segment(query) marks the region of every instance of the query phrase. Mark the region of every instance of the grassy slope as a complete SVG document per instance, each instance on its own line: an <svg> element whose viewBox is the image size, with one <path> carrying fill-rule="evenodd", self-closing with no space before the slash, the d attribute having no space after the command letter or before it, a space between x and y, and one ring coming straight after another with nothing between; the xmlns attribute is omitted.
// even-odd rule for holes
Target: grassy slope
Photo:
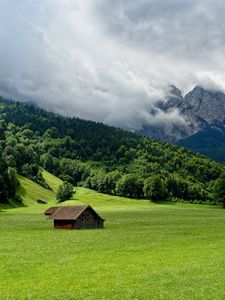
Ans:
<svg viewBox="0 0 225 300"><path fill-rule="evenodd" d="M47 206L36 204L34 194L39 193L38 197L52 199L50 204L54 204L54 193L42 189L26 179L21 178L21 182L27 193L24 199L30 207L5 210L0 215L0 276L1 280L0 289L0 299L223 299L225 294L225 285L224 281L225 273L225 225L224 210L204 206L184 205L156 205L146 201L131 200L100 194L79 187L74 199L63 204L89 203L94 206L106 220L106 228L102 230L87 230L75 231L53 230L51 221L47 220L42 213ZM56 187L61 182L48 173L44 173L45 178Z"/></svg>
<svg viewBox="0 0 225 300"><path fill-rule="evenodd" d="M55 195L53 191L49 190L46 189L28 179L25 178L21 176L19 176L20 183L19 194L22 197L23 201L23 202L26 206L34 204L34 202L38 200L39 199L45 199L49 201L51 203L55 201Z"/></svg>
<svg viewBox="0 0 225 300"><path fill-rule="evenodd" d="M50 173L45 170L44 169L42 174L45 180L53 191L56 192L59 186L60 185L62 184L62 180L56 177Z"/></svg>

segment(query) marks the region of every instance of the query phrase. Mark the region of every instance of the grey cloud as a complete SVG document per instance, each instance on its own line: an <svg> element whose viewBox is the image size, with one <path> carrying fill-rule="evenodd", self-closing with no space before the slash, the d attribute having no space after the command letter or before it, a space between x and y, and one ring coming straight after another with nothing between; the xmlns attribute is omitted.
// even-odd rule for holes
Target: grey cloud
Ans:
<svg viewBox="0 0 225 300"><path fill-rule="evenodd" d="M142 1L116 1L108 0L99 5L99 17L103 19L109 31L119 37L121 41L131 43L134 47L143 48L147 51L159 51L170 54L182 54L183 58L188 57L198 59L202 57L202 53L208 55L210 50L217 51L216 47L223 47L219 51L224 51L224 30L223 13L225 6L225 2L220 0L216 2L209 0L178 0L160 1L156 0ZM200 56L197 50L201 50Z"/></svg>
<svg viewBox="0 0 225 300"><path fill-rule="evenodd" d="M35 102L47 109L62 114L100 121L132 130L140 129L147 124L185 122L176 111L171 111L166 114L160 111L155 115L150 113L158 99L165 99L169 92L169 85L173 84L179 87L185 92L197 84L225 90L224 70L225 58L225 24L223 20L224 2L220 0L216 2L208 0L159 0L119 1L107 0L103 1L93 0L33 0L0 0L0 95Z"/></svg>

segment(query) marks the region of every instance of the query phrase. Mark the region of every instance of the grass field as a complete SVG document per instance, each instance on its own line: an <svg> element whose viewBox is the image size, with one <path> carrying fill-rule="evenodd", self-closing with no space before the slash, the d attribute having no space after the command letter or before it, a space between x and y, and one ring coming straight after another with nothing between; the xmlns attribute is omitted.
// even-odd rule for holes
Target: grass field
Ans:
<svg viewBox="0 0 225 300"><path fill-rule="evenodd" d="M50 199L49 205L55 204L54 192L48 191L28 180L20 177L22 186L20 192L27 207L22 207L11 209L3 209L0 213L0 299L126 299L225 299L225 211L220 208L185 204L156 204L146 201L139 201L99 194L89 190L78 188L74 199L63 204L91 204L106 219L105 230L86 230L74 231L54 230L51 221L46 219L43 213L47 206L37 204L33 201L39 198ZM55 191L60 181L48 173L44 173L45 178Z"/></svg>

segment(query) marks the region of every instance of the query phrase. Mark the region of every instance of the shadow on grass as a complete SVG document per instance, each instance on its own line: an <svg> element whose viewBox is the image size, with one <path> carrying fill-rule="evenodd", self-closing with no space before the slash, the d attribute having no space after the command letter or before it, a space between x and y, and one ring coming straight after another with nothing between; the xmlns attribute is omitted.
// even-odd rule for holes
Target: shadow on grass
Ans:
<svg viewBox="0 0 225 300"><path fill-rule="evenodd" d="M0 204L0 213L5 212L5 210L18 208L23 207L27 207L21 202L17 202L14 200L12 201L11 201L8 203Z"/></svg>
<svg viewBox="0 0 225 300"><path fill-rule="evenodd" d="M26 207L23 202L23 198L26 194L26 192L24 188L20 186L15 197L12 199L10 199L8 203L0 203L0 213L5 212L6 212L5 210L17 208L24 207Z"/></svg>

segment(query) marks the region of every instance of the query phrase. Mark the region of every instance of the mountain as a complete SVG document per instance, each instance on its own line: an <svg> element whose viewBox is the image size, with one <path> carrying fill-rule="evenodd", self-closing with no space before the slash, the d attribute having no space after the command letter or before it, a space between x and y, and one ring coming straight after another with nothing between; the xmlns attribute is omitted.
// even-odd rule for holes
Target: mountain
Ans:
<svg viewBox="0 0 225 300"><path fill-rule="evenodd" d="M142 198L151 199L156 201L168 199L201 202L215 202L213 195L214 183L225 170L224 166L186 149L166 142L161 142L129 132L102 124L75 118L69 118L47 112L37 107L0 98L0 161L3 167L1 172L0 183L4 190L13 192L0 196L0 202L6 202L15 196L18 183L16 179L16 173L30 179L47 189L51 189L42 173L44 168L64 181L68 181L74 185L87 187L104 193L133 198Z"/></svg>
<svg viewBox="0 0 225 300"><path fill-rule="evenodd" d="M138 133L158 139L170 141L177 143L193 150L201 153L213 159L220 161L225 161L225 94L221 92L206 90L199 86L197 86L185 96L182 96L181 91L172 85L170 94L166 101L157 102L156 107L166 113L176 111L180 118L183 119L183 123L179 122L161 124L153 127L151 126L146 127Z"/></svg>

